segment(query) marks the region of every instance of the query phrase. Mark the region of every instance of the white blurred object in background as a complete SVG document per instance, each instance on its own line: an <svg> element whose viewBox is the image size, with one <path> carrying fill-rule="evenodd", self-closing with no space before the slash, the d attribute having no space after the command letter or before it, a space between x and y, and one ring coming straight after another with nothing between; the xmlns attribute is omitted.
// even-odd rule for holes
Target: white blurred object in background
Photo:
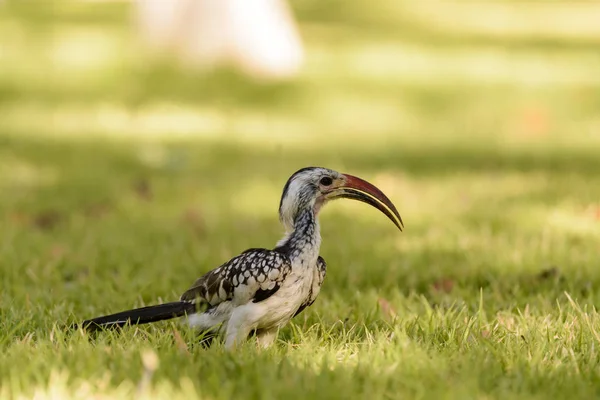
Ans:
<svg viewBox="0 0 600 400"><path fill-rule="evenodd" d="M290 10L284 0L136 0L136 16L142 38L151 49L166 52L189 64L204 67L214 67L222 65L230 65L255 78L270 79L280 79L291 78L298 73L303 61L303 50L300 36Z"/></svg>

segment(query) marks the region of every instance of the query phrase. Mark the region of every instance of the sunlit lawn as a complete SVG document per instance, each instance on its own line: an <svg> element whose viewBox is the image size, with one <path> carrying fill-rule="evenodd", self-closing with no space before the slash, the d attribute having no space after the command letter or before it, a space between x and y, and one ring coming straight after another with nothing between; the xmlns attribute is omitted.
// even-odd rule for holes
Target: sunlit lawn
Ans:
<svg viewBox="0 0 600 400"><path fill-rule="evenodd" d="M380 0L361 6L338 2L300 1L294 5L307 47L307 63L300 77L292 83L259 85L225 70L204 75L139 58L127 18L127 2L43 3L27 6L17 0L0 7L0 372L0 399L19 396L125 398L144 396L167 398L592 398L600 395L600 316L594 308L600 304L600 90L598 25L588 17L600 11L597 5L536 4L500 3L466 9L463 4L425 7ZM322 214L323 255L330 268L318 302L281 332L277 345L259 352L252 343L230 355L218 345L206 350L196 344L193 333L176 323L163 323L90 339L80 333L64 334L63 324L140 305L173 300L199 276L247 248L273 246L282 233L276 215L282 185L293 171L308 165L322 165L364 177L379 186L397 205L407 226L401 234L383 216L361 204L333 203Z"/></svg>

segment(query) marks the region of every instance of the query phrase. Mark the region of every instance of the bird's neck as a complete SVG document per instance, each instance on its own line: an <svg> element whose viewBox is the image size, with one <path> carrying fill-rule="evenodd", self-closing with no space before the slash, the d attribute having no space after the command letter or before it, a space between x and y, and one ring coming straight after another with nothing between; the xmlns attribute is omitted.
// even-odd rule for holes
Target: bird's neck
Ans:
<svg viewBox="0 0 600 400"><path fill-rule="evenodd" d="M320 229L318 221L314 211L311 207L298 213L294 221L293 227L277 244L276 250L286 253L293 262L298 260L310 263L316 262L318 257L321 243Z"/></svg>

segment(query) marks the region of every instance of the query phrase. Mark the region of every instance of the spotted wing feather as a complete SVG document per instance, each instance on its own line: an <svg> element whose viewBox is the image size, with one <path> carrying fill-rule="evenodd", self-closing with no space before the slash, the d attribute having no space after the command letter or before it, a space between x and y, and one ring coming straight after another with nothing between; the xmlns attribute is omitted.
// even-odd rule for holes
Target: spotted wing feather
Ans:
<svg viewBox="0 0 600 400"><path fill-rule="evenodd" d="M198 301L205 302L212 308L225 301L231 301L235 304L244 304L250 301L258 302L264 300L277 292L286 277L291 271L291 262L285 254L265 249L250 249L217 268L200 277L181 297L182 301Z"/></svg>

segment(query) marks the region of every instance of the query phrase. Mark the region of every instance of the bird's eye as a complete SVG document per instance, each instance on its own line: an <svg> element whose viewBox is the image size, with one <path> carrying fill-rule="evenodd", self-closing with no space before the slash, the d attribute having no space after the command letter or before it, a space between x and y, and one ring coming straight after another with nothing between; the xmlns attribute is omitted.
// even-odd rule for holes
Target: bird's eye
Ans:
<svg viewBox="0 0 600 400"><path fill-rule="evenodd" d="M322 178L321 177L320 183L321 185L326 186L330 186L333 182L332 178L327 176Z"/></svg>

